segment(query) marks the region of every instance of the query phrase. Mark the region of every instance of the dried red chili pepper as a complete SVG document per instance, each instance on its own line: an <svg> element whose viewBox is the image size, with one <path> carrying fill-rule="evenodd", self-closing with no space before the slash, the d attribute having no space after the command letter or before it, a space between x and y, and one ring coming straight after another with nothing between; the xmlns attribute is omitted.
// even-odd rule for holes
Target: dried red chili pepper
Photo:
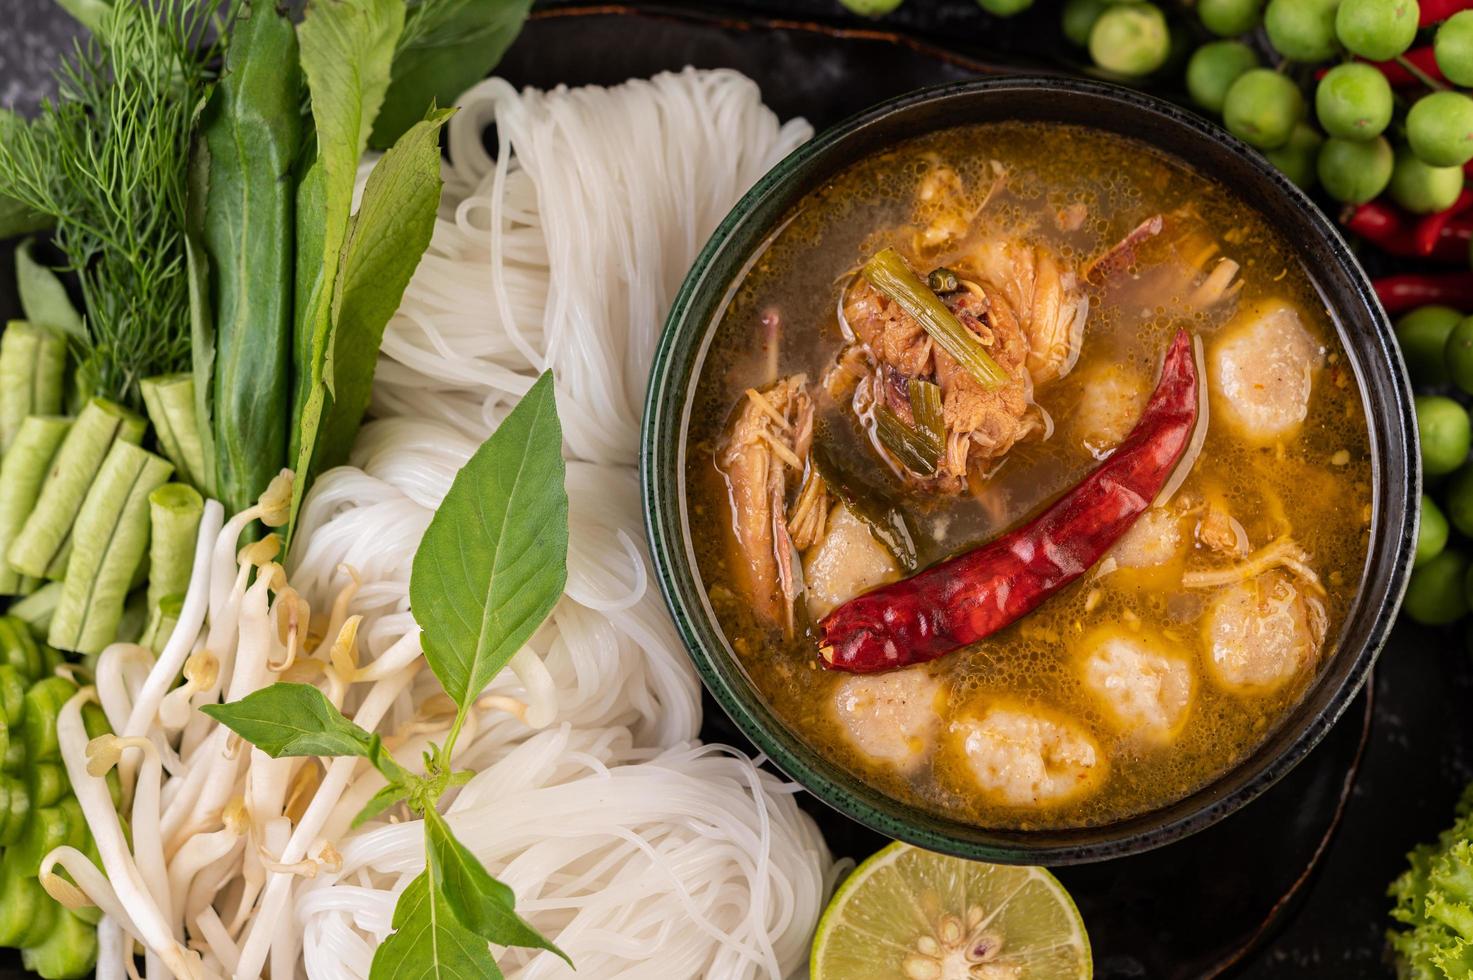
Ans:
<svg viewBox="0 0 1473 980"><path fill-rule="evenodd" d="M827 668L859 673L882 671L933 660L976 641L1011 624L1086 572L1134 523L1161 490L1188 445L1198 414L1199 380L1191 337L1181 330L1166 352L1161 378L1134 429L1109 458L1031 522L987 544L929 568L909 578L868 592L837 607L819 623L821 659Z"/></svg>
<svg viewBox="0 0 1473 980"><path fill-rule="evenodd" d="M1372 284L1387 313L1393 314L1430 304L1448 305L1463 311L1473 310L1473 272L1434 275L1412 274L1389 276L1374 280Z"/></svg>

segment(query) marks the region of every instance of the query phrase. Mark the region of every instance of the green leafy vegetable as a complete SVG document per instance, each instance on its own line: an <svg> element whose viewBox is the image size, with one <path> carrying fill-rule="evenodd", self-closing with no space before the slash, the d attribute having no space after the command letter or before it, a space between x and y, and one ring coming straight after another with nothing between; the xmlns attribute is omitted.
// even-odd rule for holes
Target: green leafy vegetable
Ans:
<svg viewBox="0 0 1473 980"><path fill-rule="evenodd" d="M477 697L548 615L561 594L566 579L567 501L561 434L550 372L545 374L459 472L426 531L413 561L410 589L411 607L421 628L426 658L447 693L462 707Z"/></svg>
<svg viewBox="0 0 1473 980"><path fill-rule="evenodd" d="M366 182L361 205L351 222L340 265L332 315L331 344L324 379L330 393L319 432L309 446L305 440L297 472L306 473L344 463L370 399L373 376L385 326L396 309L432 235L442 186L438 132L454 110L436 110L409 130L380 160Z"/></svg>
<svg viewBox="0 0 1473 980"><path fill-rule="evenodd" d="M329 409L327 402L336 385L332 373L334 311L341 306L335 295L344 244L349 235L352 198L358 165L389 82L393 51L403 28L404 0L312 0L298 33L302 67L310 91L318 152L300 178L296 193L295 387L288 456L297 461L292 508L293 519L310 484L318 434Z"/></svg>
<svg viewBox="0 0 1473 980"><path fill-rule="evenodd" d="M390 146L434 105L450 105L468 87L484 78L499 61L519 33L530 8L530 0L421 0L411 3L393 61L392 80L372 132L371 145L378 150Z"/></svg>
<svg viewBox="0 0 1473 980"><path fill-rule="evenodd" d="M318 688L306 684L281 682L259 690L236 702L202 706L200 710L227 727L273 758L303 756L356 756L370 759L378 768L391 767L393 778L402 778L403 772L382 747L379 737L366 731L342 715Z"/></svg>
<svg viewBox="0 0 1473 980"><path fill-rule="evenodd" d="M1436 843L1420 845L1407 856L1411 867L1390 886L1389 893L1396 903L1390 915L1404 928L1393 928L1388 934L1388 943L1397 963L1398 975L1407 980L1462 980L1473 975L1473 784L1464 791L1452 826L1442 833Z"/></svg>
<svg viewBox="0 0 1473 980"><path fill-rule="evenodd" d="M985 349L979 337L963 325L939 297L915 273L901 255L892 248L885 248L866 261L861 273L877 290L896 303L918 322L928 334L982 386L992 388L1007 384L1011 379Z"/></svg>
<svg viewBox="0 0 1473 980"><path fill-rule="evenodd" d="M207 185L199 239L208 261L205 271L213 315L213 423L216 453L214 487L228 511L237 512L250 506L287 462L292 341L293 207L292 169L300 149L302 83L298 65L296 34L290 20L276 11L270 0L257 0L234 20L224 72L202 114L200 143L206 152Z"/></svg>
<svg viewBox="0 0 1473 980"><path fill-rule="evenodd" d="M60 71L61 100L46 103L34 123L5 123L0 141L0 194L56 220L55 241L78 274L87 311L86 336L79 345L91 391L136 406L141 379L189 365L188 292L184 250L185 186L192 119L209 81L204 68L215 52L204 39L218 0L119 0L106 23L105 44L92 39Z"/></svg>
<svg viewBox="0 0 1473 980"><path fill-rule="evenodd" d="M516 946L549 950L572 966L572 961L557 946L546 939L515 913L515 896L510 888L490 875L476 857L455 838L445 820L434 809L425 812L425 830L434 887L441 892L457 896L455 911L462 924L485 940L504 946Z"/></svg>
<svg viewBox="0 0 1473 980"><path fill-rule="evenodd" d="M456 897L432 886L428 869L412 880L396 904L392 921L393 931L377 949L371 967L370 980L419 980L424 977L439 980L498 980L503 976L491 955L486 941L462 925L451 908Z"/></svg>
<svg viewBox="0 0 1473 980"><path fill-rule="evenodd" d="M86 333L81 317L73 306L62 282L52 270L38 262L34 256L34 241L28 239L18 247L16 254L17 287L23 311L28 321L80 341L85 339Z"/></svg>

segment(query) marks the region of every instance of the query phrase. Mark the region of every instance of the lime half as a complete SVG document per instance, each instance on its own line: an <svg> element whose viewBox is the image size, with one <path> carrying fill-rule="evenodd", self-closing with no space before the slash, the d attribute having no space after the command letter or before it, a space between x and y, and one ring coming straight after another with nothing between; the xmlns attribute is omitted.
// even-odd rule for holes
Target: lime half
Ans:
<svg viewBox="0 0 1473 980"><path fill-rule="evenodd" d="M811 959L811 980L1085 980L1093 975L1088 938L1076 906L1058 881L1043 868L994 865L940 855L897 842L864 861L840 887L819 924Z"/></svg>

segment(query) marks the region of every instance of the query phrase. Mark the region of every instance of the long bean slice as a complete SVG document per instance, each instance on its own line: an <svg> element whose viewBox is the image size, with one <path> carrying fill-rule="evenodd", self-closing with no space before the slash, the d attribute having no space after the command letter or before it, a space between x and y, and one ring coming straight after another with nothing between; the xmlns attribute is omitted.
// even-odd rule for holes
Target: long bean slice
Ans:
<svg viewBox="0 0 1473 980"><path fill-rule="evenodd" d="M52 646L85 654L99 653L115 637L133 574L146 553L149 533L149 495L168 480L174 467L163 459L128 443L115 443L79 511L75 525L74 546L65 579L63 592L48 634Z"/></svg>
<svg viewBox="0 0 1473 980"><path fill-rule="evenodd" d="M12 603L7 612L7 616L21 620L36 636L45 636L49 631L50 623L60 599L64 584L60 582L48 582L29 595Z"/></svg>
<svg viewBox="0 0 1473 980"><path fill-rule="evenodd" d="M63 417L31 415L25 419L0 464L0 555L4 554L21 530L34 508L51 463L71 426L71 420ZM21 594L29 579L6 564L0 562L0 594L11 595Z"/></svg>
<svg viewBox="0 0 1473 980"><path fill-rule="evenodd" d="M104 399L94 398L87 403L59 448L37 499L36 506L6 553L10 565L21 573L36 577L61 578L71 549L73 525L94 478L99 472L114 442L135 445L140 442L146 428L144 420L131 412Z"/></svg>
<svg viewBox="0 0 1473 980"><path fill-rule="evenodd" d="M182 482L207 491L211 485L206 480L206 458L197 411L197 403L194 379L190 374L174 374L143 380L140 387L147 414L152 424L162 453L175 466L176 477Z"/></svg>
<svg viewBox="0 0 1473 980"><path fill-rule="evenodd" d="M910 267L902 256L891 247L877 253L862 267L861 274L878 290L900 306L918 322L943 350L950 354L981 386L993 388L1007 384L1012 379L989 354L978 337L965 327L942 301Z"/></svg>
<svg viewBox="0 0 1473 980"><path fill-rule="evenodd" d="M63 907L59 909L55 923L46 937L39 942L22 950L22 965L28 970L44 978L76 978L90 976L96 964L99 950L96 927L81 916Z"/></svg>
<svg viewBox="0 0 1473 980"><path fill-rule="evenodd" d="M157 603L151 606L149 622L139 642L153 651L156 656L161 654L181 616L184 599L184 594L163 596Z"/></svg>
<svg viewBox="0 0 1473 980"><path fill-rule="evenodd" d="M181 595L187 591L192 570L197 535L203 511L203 498L194 488L180 483L169 483L153 491L149 496L150 530L148 589L148 610L154 610L165 596Z"/></svg>
<svg viewBox="0 0 1473 980"><path fill-rule="evenodd" d="M45 671L46 661L41 650L41 646L24 623L16 618L7 615L0 618L0 662L14 668L29 683L39 679Z"/></svg>
<svg viewBox="0 0 1473 980"><path fill-rule="evenodd" d="M61 410L66 360L66 343L64 338L50 329L19 320L10 321L0 339L0 451L8 450L25 418L31 415L55 415Z"/></svg>
<svg viewBox="0 0 1473 980"><path fill-rule="evenodd" d="M7 848L0 864L0 946L16 946L29 945L42 940L52 928L61 906L47 895L34 874L27 875L24 871L19 852L14 848Z"/></svg>

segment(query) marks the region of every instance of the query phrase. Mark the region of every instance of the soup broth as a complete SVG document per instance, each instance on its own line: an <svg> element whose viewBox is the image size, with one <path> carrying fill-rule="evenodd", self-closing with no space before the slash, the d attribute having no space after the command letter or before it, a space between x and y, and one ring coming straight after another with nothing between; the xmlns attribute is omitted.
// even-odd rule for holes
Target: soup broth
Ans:
<svg viewBox="0 0 1473 980"><path fill-rule="evenodd" d="M698 569L721 627L752 680L782 720L820 752L895 798L952 818L994 828L1054 828L1103 824L1159 807L1199 789L1253 751L1298 701L1330 655L1361 580L1372 518L1371 454L1361 395L1327 308L1291 249L1249 206L1206 177L1140 143L1080 127L1003 123L940 131L857 163L803 200L733 292L701 369L685 450L687 516ZM1174 335L1184 328L1197 339L1205 408L1182 464L1184 474L1090 570L1004 629L946 657L863 676L824 668L816 624L834 603L992 540L1026 522L1106 460L1140 415ZM918 393L853 316L866 301L860 266L888 246L929 282L967 322L997 324L1001 303L1038 332L1044 319L1057 330L1015 367L1027 399L945 445L966 461L920 476L876 433L886 379L900 386L900 405L922 419ZM779 448L738 460L730 447L745 412L765 413ZM774 512L783 525L744 526L742 507L772 503L772 473L783 471ZM811 405L811 418L784 409L776 381L790 378ZM1001 326L986 337L999 364L1006 354ZM754 459L768 482L748 487ZM968 322L968 288L982 312ZM933 377L943 389L946 375L936 354Z"/></svg>

